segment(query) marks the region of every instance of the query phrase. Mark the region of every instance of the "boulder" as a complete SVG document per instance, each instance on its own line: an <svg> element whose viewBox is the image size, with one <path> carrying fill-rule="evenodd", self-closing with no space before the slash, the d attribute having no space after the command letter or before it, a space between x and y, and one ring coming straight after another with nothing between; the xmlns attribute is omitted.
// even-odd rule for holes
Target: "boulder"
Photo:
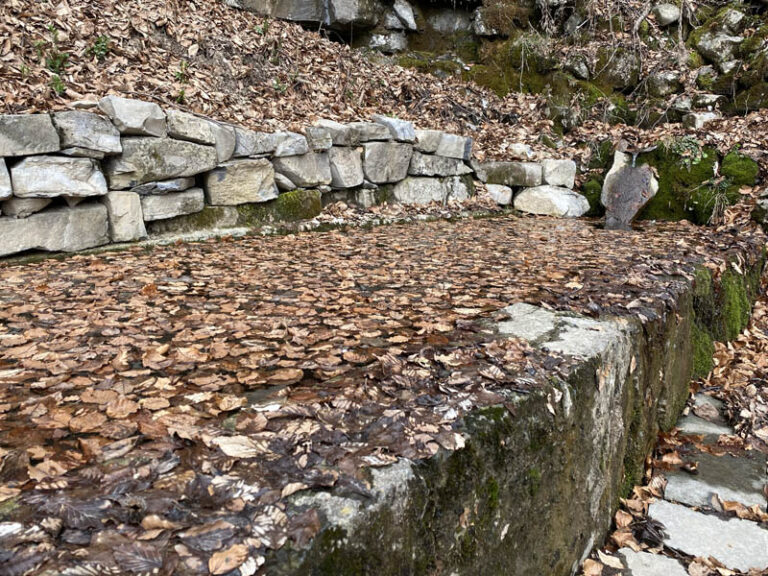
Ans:
<svg viewBox="0 0 768 576"><path fill-rule="evenodd" d="M725 31L717 29L707 31L701 35L696 44L696 49L706 58L713 63L718 64L734 60L734 56L737 48L744 39L740 36L732 35Z"/></svg>
<svg viewBox="0 0 768 576"><path fill-rule="evenodd" d="M413 143L416 139L415 130L413 125L411 122L376 114L372 118L375 122L384 126L388 129L392 138L399 142Z"/></svg>
<svg viewBox="0 0 768 576"><path fill-rule="evenodd" d="M357 146L360 142L360 135L359 131L348 126L331 120L321 119L316 123L316 127L324 129L330 134L332 140L332 144L336 146Z"/></svg>
<svg viewBox="0 0 768 576"><path fill-rule="evenodd" d="M412 6L405 0L395 0L392 9L395 15L402 24L405 29L411 31L416 31L417 29L414 12Z"/></svg>
<svg viewBox="0 0 768 576"><path fill-rule="evenodd" d="M10 197L12 193L12 188L11 183L10 176L5 163L4 159L0 157L0 201Z"/></svg>
<svg viewBox="0 0 768 576"><path fill-rule="evenodd" d="M126 191L111 191L101 199L107 210L109 226L109 234L112 242L128 242L138 240L147 236L142 211L141 198L137 193Z"/></svg>
<svg viewBox="0 0 768 576"><path fill-rule="evenodd" d="M542 180L544 184L548 184L554 186L560 186L572 189L574 187L577 168L576 163L571 160L544 159L541 164L542 168Z"/></svg>
<svg viewBox="0 0 768 576"><path fill-rule="evenodd" d="M166 219L202 211L205 205L203 189L198 188L193 188L186 191L163 195L141 196L141 205L143 216L145 222Z"/></svg>
<svg viewBox="0 0 768 576"><path fill-rule="evenodd" d="M332 178L331 184L332 188L339 189L353 188L362 185L364 180L360 148L332 147L328 152L329 159Z"/></svg>
<svg viewBox="0 0 768 576"><path fill-rule="evenodd" d="M415 150L412 155L409 167L408 174L418 176L438 176L442 177L463 175L472 173L472 169L459 159L435 155L423 154Z"/></svg>
<svg viewBox="0 0 768 576"><path fill-rule="evenodd" d="M648 91L650 95L659 98L678 92L682 87L679 73L674 71L662 71L648 76Z"/></svg>
<svg viewBox="0 0 768 576"><path fill-rule="evenodd" d="M585 214L590 208L589 203L585 197L567 188L547 185L523 189L514 199L514 208L520 211L533 214L562 217L579 217Z"/></svg>
<svg viewBox="0 0 768 576"><path fill-rule="evenodd" d="M637 167L632 165L631 156L618 149L614 154L614 163L604 179L600 202L606 209L606 229L628 230L633 220L639 212L658 190L658 183L651 167L645 165Z"/></svg>
<svg viewBox="0 0 768 576"><path fill-rule="evenodd" d="M55 156L32 156L23 159L11 168L11 176L14 195L18 197L99 196L107 193L107 186L106 181L97 161L89 158L74 158Z"/></svg>
<svg viewBox="0 0 768 576"><path fill-rule="evenodd" d="M26 218L33 214L39 212L48 206L54 200L50 198L25 198L11 197L0 204L0 212L4 215L16 218Z"/></svg>
<svg viewBox="0 0 768 576"><path fill-rule="evenodd" d="M372 142L364 145L364 172L367 179L373 183L380 184L396 182L403 179L407 176L413 150L409 144L385 142Z"/></svg>
<svg viewBox="0 0 768 576"><path fill-rule="evenodd" d="M306 136L309 147L313 151L324 151L330 149L333 144L333 140L329 129L318 126L310 126L306 128Z"/></svg>
<svg viewBox="0 0 768 576"><path fill-rule="evenodd" d="M101 99L98 104L99 109L110 118L121 134L130 135L140 135L160 137L165 137L167 133L166 116L162 109L157 104L114 96L108 96Z"/></svg>
<svg viewBox="0 0 768 576"><path fill-rule="evenodd" d="M438 130L415 130L416 137L416 141L413 148L417 151L425 153L434 153L437 151L443 132Z"/></svg>
<svg viewBox="0 0 768 576"><path fill-rule="evenodd" d="M215 123L210 120L185 112L173 109L166 110L168 137L202 144L211 145L216 145Z"/></svg>
<svg viewBox="0 0 768 576"><path fill-rule="evenodd" d="M218 163L222 163L232 158L236 145L236 138L235 129L231 126L226 125L216 122L212 122L212 128L214 136Z"/></svg>
<svg viewBox="0 0 768 576"><path fill-rule="evenodd" d="M368 47L372 49L377 50L386 54L401 52L407 49L408 45L408 41L406 35L401 32L392 32L388 33L377 33L371 34L368 43Z"/></svg>
<svg viewBox="0 0 768 576"><path fill-rule="evenodd" d="M106 207L99 203L88 203L73 208L62 207L35 214L23 219L3 218L0 222L0 257L29 250L36 250L75 252L109 243L107 212Z"/></svg>
<svg viewBox="0 0 768 576"><path fill-rule="evenodd" d="M236 205L250 203L263 202L276 198L278 194L275 186L274 171L271 163L265 159L235 159L220 165L210 172L206 173L203 178L206 200L209 205Z"/></svg>
<svg viewBox="0 0 768 576"><path fill-rule="evenodd" d="M60 150L60 141L58 133L52 122L51 117L47 114L29 114L27 115L0 115L0 157L9 157L56 152Z"/></svg>
<svg viewBox="0 0 768 576"><path fill-rule="evenodd" d="M737 34L741 33L746 22L746 14L742 11L732 8L728 8L720 14L720 25L733 34Z"/></svg>
<svg viewBox="0 0 768 576"><path fill-rule="evenodd" d="M392 193L394 200L402 204L426 204L432 202L440 202L444 204L451 200L462 201L467 199L472 191L471 180L457 176L440 179L424 177L408 177L394 185Z"/></svg>
<svg viewBox="0 0 768 576"><path fill-rule="evenodd" d="M53 123L58 132L63 154L96 158L102 158L106 155L121 153L122 149L119 132L107 118L90 112L74 110L53 113Z"/></svg>
<svg viewBox="0 0 768 576"><path fill-rule="evenodd" d="M331 184L332 178L328 152L318 153L314 152L310 152L300 156L293 156L273 159L273 164L275 171L288 178L294 185L294 187L304 187L308 188Z"/></svg>
<svg viewBox="0 0 768 576"><path fill-rule="evenodd" d="M347 32L352 28L369 28L375 26L380 16L384 9L381 3L376 0L326 0L325 3L327 10L326 20L327 24L334 28Z"/></svg>
<svg viewBox="0 0 768 576"><path fill-rule="evenodd" d="M505 206L511 204L513 193L512 189L506 186L491 184L487 184L486 189L491 198L498 204Z"/></svg>
<svg viewBox="0 0 768 576"><path fill-rule="evenodd" d="M309 147L306 139L303 135L291 132L282 132L275 135L276 145L273 155L277 157L297 156L305 154L309 152Z"/></svg>
<svg viewBox="0 0 768 576"><path fill-rule="evenodd" d="M194 187L195 183L195 178L191 177L186 177L182 178L177 178L169 180L155 182L151 182L137 186L132 188L131 191L140 195L165 194L171 192L179 192Z"/></svg>
<svg viewBox="0 0 768 576"><path fill-rule="evenodd" d="M623 90L635 87L639 82L642 69L642 60L638 53L630 49L622 48L607 47L598 50L598 61L595 69L599 71L598 78L600 82L618 90Z"/></svg>
<svg viewBox="0 0 768 576"><path fill-rule="evenodd" d="M277 134L257 132L240 127L234 127L236 138L236 144L233 157L237 158L268 154L272 154L275 150L277 146Z"/></svg>
<svg viewBox="0 0 768 576"><path fill-rule="evenodd" d="M543 172L541 164L529 162L488 162L477 165L476 169L479 179L484 182L491 184L498 184L515 187L535 187L541 185L542 182Z"/></svg>
<svg viewBox="0 0 768 576"><path fill-rule="evenodd" d="M469 13L446 7L432 12L427 19L427 26L436 32L444 34L453 34L466 32L472 29L471 15Z"/></svg>
<svg viewBox="0 0 768 576"><path fill-rule="evenodd" d="M452 158L468 161L471 158L473 142L472 138L446 133L442 133L436 152L437 155Z"/></svg>
<svg viewBox="0 0 768 576"><path fill-rule="evenodd" d="M357 132L359 141L362 143L373 141L387 141L392 139L388 128L387 127L377 123L367 122L353 122L348 125L350 129Z"/></svg>
<svg viewBox="0 0 768 576"><path fill-rule="evenodd" d="M668 26L679 21L681 14L681 10L677 5L669 3L662 3L657 5L651 10L658 24L663 27Z"/></svg>
<svg viewBox="0 0 768 576"><path fill-rule="evenodd" d="M123 155L108 159L104 164L110 188L116 190L130 188L149 182L191 176L211 170L219 163L215 148L190 142L164 138L135 137L137 138L123 138Z"/></svg>
<svg viewBox="0 0 768 576"><path fill-rule="evenodd" d="M720 118L720 114L709 111L705 111L703 112L692 112L685 115L682 119L684 126L696 130L702 129L707 123Z"/></svg>

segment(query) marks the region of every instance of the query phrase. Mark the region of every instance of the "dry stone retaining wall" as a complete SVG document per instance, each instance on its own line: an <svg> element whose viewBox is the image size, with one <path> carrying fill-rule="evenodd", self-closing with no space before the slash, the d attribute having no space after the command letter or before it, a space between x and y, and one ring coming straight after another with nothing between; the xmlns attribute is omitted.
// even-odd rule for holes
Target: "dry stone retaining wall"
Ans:
<svg viewBox="0 0 768 576"><path fill-rule="evenodd" d="M291 132L261 133L173 109L165 110L153 103L107 95L96 104L81 104L79 109L48 114L0 115L0 257L31 250L76 251L111 243L137 241L156 231L173 232L175 223L183 221L185 228L232 227L242 223L241 213L256 205L260 219L282 220L314 217L323 204L314 200L320 195L347 200L365 207L385 201L412 204L467 199L474 191L474 178L487 182L494 198L501 204L511 204L514 188L525 188L526 206L561 215L582 215L587 201L572 191L577 166L571 161L477 163L472 157L472 139L435 130L416 130L410 122L375 115L373 121L342 124L324 119L301 134ZM297 215L289 212L292 205L300 206Z"/></svg>

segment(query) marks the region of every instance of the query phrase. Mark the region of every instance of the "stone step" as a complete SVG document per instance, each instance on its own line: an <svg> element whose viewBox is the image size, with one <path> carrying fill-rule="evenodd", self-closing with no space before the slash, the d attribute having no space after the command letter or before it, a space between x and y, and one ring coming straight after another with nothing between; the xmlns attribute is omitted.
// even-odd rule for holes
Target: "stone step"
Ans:
<svg viewBox="0 0 768 576"><path fill-rule="evenodd" d="M663 543L668 547L695 557L713 557L730 569L743 571L768 569L768 530L753 522L740 519L724 520L717 516L695 511L683 505L662 501L651 503L648 516L664 525L667 533Z"/></svg>
<svg viewBox="0 0 768 576"><path fill-rule="evenodd" d="M627 569L621 572L625 576L688 576L688 572L682 564L675 559L660 555L653 554L646 552L636 552L629 548L623 548L619 550L619 554L623 559Z"/></svg>

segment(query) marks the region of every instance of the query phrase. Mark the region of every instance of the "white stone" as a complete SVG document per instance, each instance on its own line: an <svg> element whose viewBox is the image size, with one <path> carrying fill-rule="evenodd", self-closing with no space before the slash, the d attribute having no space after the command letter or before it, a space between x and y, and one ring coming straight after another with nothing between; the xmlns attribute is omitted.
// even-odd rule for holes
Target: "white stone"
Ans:
<svg viewBox="0 0 768 576"><path fill-rule="evenodd" d="M31 156L24 159L11 168L11 176L14 196L21 197L96 196L107 194L107 186L106 181L97 161L87 158L72 158L56 156Z"/></svg>
<svg viewBox="0 0 768 576"><path fill-rule="evenodd" d="M110 239L114 242L128 242L138 240L147 236L142 211L141 198L137 193L126 191L112 191L101 199L107 209Z"/></svg>
<svg viewBox="0 0 768 576"><path fill-rule="evenodd" d="M560 186L572 189L574 187L577 167L574 161L570 160L546 159L542 161L542 175L543 183L555 186Z"/></svg>
<svg viewBox="0 0 768 576"><path fill-rule="evenodd" d="M400 32L392 32L387 34L375 33L371 35L368 44L369 48L380 51L384 53L394 53L403 51L407 49L408 41L406 35Z"/></svg>
<svg viewBox="0 0 768 576"><path fill-rule="evenodd" d="M29 250L36 250L75 252L109 243L107 209L99 202L86 204L72 208L62 207L31 215L26 219L0 218L0 257Z"/></svg>
<svg viewBox="0 0 768 576"><path fill-rule="evenodd" d="M426 204L432 202L440 202L444 204L450 200L461 201L466 200L469 196L471 191L465 181L459 177L440 178L417 177L409 177L399 182L393 188L394 199L401 204Z"/></svg>
<svg viewBox="0 0 768 576"><path fill-rule="evenodd" d="M378 184L397 182L404 179L407 175L413 151L412 145L402 143L384 142L373 142L364 144L364 172L367 179L372 182Z"/></svg>
<svg viewBox="0 0 768 576"><path fill-rule="evenodd" d="M697 43L696 47L703 56L712 62L716 63L725 62L733 60L736 48L744 39L740 36L734 36L720 30L710 30L703 33Z"/></svg>
<svg viewBox="0 0 768 576"><path fill-rule="evenodd" d="M198 188L193 188L186 191L163 195L141 196L141 203L142 211L145 222L166 219L187 214L199 212L203 210L204 206L204 193L202 189Z"/></svg>
<svg viewBox="0 0 768 576"><path fill-rule="evenodd" d="M0 204L0 211L4 215L16 218L26 218L33 214L39 212L48 206L53 200L50 198L24 198L12 197Z"/></svg>
<svg viewBox="0 0 768 576"><path fill-rule="evenodd" d="M473 142L472 138L460 136L454 134L442 133L436 152L436 155L463 160L470 160L472 153Z"/></svg>
<svg viewBox="0 0 768 576"><path fill-rule="evenodd" d="M629 548L621 548L618 553L623 559L632 576L688 576L688 572L682 564L672 558L656 554L652 554L647 552L636 552Z"/></svg>
<svg viewBox="0 0 768 576"><path fill-rule="evenodd" d="M395 0L393 7L393 11L397 17L402 23L405 28L410 31L415 31L417 28L413 8L406 0Z"/></svg>
<svg viewBox="0 0 768 576"><path fill-rule="evenodd" d="M663 3L655 5L652 11L657 23L661 26L667 26L676 22L679 20L681 13L680 8L674 4L668 3Z"/></svg>
<svg viewBox="0 0 768 576"><path fill-rule="evenodd" d="M300 156L293 156L273 159L273 164L275 171L288 178L294 185L294 187L302 187L309 188L324 185L330 185L332 178L328 152L315 153L317 152L311 152Z"/></svg>
<svg viewBox="0 0 768 576"><path fill-rule="evenodd" d="M332 178L331 186L336 189L342 189L353 188L362 185L364 178L360 148L332 147L328 152Z"/></svg>
<svg viewBox="0 0 768 576"><path fill-rule="evenodd" d="M459 33L471 30L471 16L467 13L446 7L430 14L427 20L429 26L436 32L446 34L452 34Z"/></svg>
<svg viewBox="0 0 768 576"><path fill-rule="evenodd" d="M218 157L214 147L167 138L136 137L123 139L123 155L109 159L104 163L110 189L122 189L131 188L145 183L182 177L187 177L212 170L218 163Z"/></svg>
<svg viewBox="0 0 768 576"><path fill-rule="evenodd" d="M225 163L204 175L203 179L206 198L207 203L213 205L236 205L250 203L263 202L276 198L278 194L275 186L274 171L271 163L265 159L236 159Z"/></svg>
<svg viewBox="0 0 768 576"><path fill-rule="evenodd" d="M121 134L132 135L142 135L160 137L165 137L167 133L166 118L165 114L158 104L114 96L108 96L101 99L98 104L100 110L108 116Z"/></svg>
<svg viewBox="0 0 768 576"><path fill-rule="evenodd" d="M759 571L768 569L768 530L753 522L736 518L727 520L695 511L685 506L658 500L650 505L648 513L649 517L664 524L668 537L664 539L664 545L695 557L713 557L731 570L746 572L752 570Z"/></svg>
<svg viewBox="0 0 768 576"><path fill-rule="evenodd" d="M212 128L215 140L215 146L218 162L222 163L232 158L236 145L236 135L233 127L216 122L212 122Z"/></svg>
<svg viewBox="0 0 768 576"><path fill-rule="evenodd" d="M0 158L0 201L10 197L12 193L12 190L10 176L3 158Z"/></svg>
<svg viewBox="0 0 768 576"><path fill-rule="evenodd" d="M277 146L277 134L258 132L235 126L236 144L233 157L237 158L274 153Z"/></svg>
<svg viewBox="0 0 768 576"><path fill-rule="evenodd" d="M546 185L528 188L519 193L514 200L514 208L520 211L533 214L563 217L580 217L589 210L589 203L586 198L570 189Z"/></svg>
<svg viewBox="0 0 768 576"><path fill-rule="evenodd" d="M360 135L359 131L354 129L349 126L327 119L321 119L316 124L317 127L327 130L331 137L333 146L357 146L360 142Z"/></svg>
<svg viewBox="0 0 768 576"><path fill-rule="evenodd" d="M320 126L310 126L306 128L306 136L309 147L314 151L324 151L329 149L333 146L333 141L329 130Z"/></svg>
<svg viewBox="0 0 768 576"><path fill-rule="evenodd" d="M413 148L417 151L425 153L434 153L437 151L443 132L438 130L415 130L416 137L416 141Z"/></svg>
<svg viewBox="0 0 768 576"><path fill-rule="evenodd" d="M512 189L504 185L486 184L486 190L491 197L497 204L505 206L511 204L513 193Z"/></svg>
<svg viewBox="0 0 768 576"><path fill-rule="evenodd" d="M706 111L704 112L692 112L683 116L683 124L687 127L696 130L702 129L707 123L720 118L719 114L715 112Z"/></svg>
<svg viewBox="0 0 768 576"><path fill-rule="evenodd" d="M309 147L306 139L303 135L291 132L282 132L276 134L276 147L274 153L274 157L280 157L297 156L305 154L309 152Z"/></svg>
<svg viewBox="0 0 768 576"><path fill-rule="evenodd" d="M454 158L435 155L423 154L415 150L412 155L408 173L415 176L437 176L441 177L462 175L471 173L472 169L461 160Z"/></svg>
<svg viewBox="0 0 768 576"><path fill-rule="evenodd" d="M415 129L411 122L376 114L371 118L377 123L387 127L389 129L391 137L398 142L404 142L413 143L416 139Z"/></svg>
<svg viewBox="0 0 768 576"><path fill-rule="evenodd" d="M290 191L295 189L295 186L291 180L279 173L275 172L274 179L275 177L275 183L279 191Z"/></svg>
<svg viewBox="0 0 768 576"><path fill-rule="evenodd" d="M489 25L487 23L484 16L482 7L478 7L473 14L472 29L475 36L486 37L498 35L498 31Z"/></svg>
<svg viewBox="0 0 768 576"><path fill-rule="evenodd" d="M168 136L172 138L193 142L201 144L212 145L216 145L216 136L214 130L215 124L213 121L185 112L173 109L166 110Z"/></svg>
<svg viewBox="0 0 768 576"><path fill-rule="evenodd" d="M369 122L353 122L348 125L349 129L356 131L358 135L358 139L361 143L373 141L387 141L391 139L391 136L388 128L380 124Z"/></svg>
<svg viewBox="0 0 768 576"><path fill-rule="evenodd" d="M56 152L61 148L59 136L48 114L23 114L19 115L0 115L0 157L20 156Z"/></svg>
<svg viewBox="0 0 768 576"><path fill-rule="evenodd" d="M76 110L72 111L57 112L53 113L53 122L59 134L61 147L65 149L63 153L79 156L85 156L100 158L110 154L119 154L122 150L119 131L115 127L108 119L100 115L89 112Z"/></svg>

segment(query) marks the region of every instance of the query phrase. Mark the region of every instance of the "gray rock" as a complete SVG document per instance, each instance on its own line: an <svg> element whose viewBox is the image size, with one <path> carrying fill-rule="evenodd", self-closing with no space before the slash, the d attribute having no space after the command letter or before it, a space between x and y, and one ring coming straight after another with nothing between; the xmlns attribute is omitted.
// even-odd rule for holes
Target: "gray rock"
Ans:
<svg viewBox="0 0 768 576"><path fill-rule="evenodd" d="M717 437L721 435L728 435L734 432L726 426L710 422L692 414L680 419L677 424L677 428L684 434L693 434L713 437Z"/></svg>
<svg viewBox="0 0 768 576"><path fill-rule="evenodd" d="M614 163L605 178L601 194L601 203L606 209L606 229L626 230L630 228L631 223L642 208L658 192L658 182L651 168L647 165L639 166L633 166L629 155L617 149L614 154Z"/></svg>
<svg viewBox="0 0 768 576"><path fill-rule="evenodd" d="M586 198L574 191L567 188L545 185L524 189L514 198L514 208L520 211L533 214L563 217L579 217L585 214L589 209L589 203Z"/></svg>
<svg viewBox="0 0 768 576"><path fill-rule="evenodd" d="M74 110L76 111L53 112L53 122L59 134L61 147L65 149L62 153L75 156L85 156L95 158L102 158L106 155L122 153L122 148L119 132L111 122L102 116L90 112Z"/></svg>
<svg viewBox="0 0 768 576"><path fill-rule="evenodd" d="M663 97L678 92L682 87L678 73L674 71L664 71L652 74L648 78L648 91L652 96L659 97Z"/></svg>
<svg viewBox="0 0 768 576"><path fill-rule="evenodd" d="M768 569L768 531L755 523L740 519L723 520L717 517L692 510L684 506L663 501L658 501L650 504L648 516L664 524L668 536L664 541L664 545L695 557L713 557L730 569L744 572Z"/></svg>
<svg viewBox="0 0 768 576"><path fill-rule="evenodd" d="M629 548L621 548L618 553L623 559L626 566L629 570L628 576L688 576L688 572L682 564L672 558L646 552L636 552Z"/></svg>
<svg viewBox="0 0 768 576"><path fill-rule="evenodd" d="M427 26L436 32L447 34L452 34L464 32L471 30L472 26L471 17L468 13L449 8L444 8L430 14L427 20Z"/></svg>
<svg viewBox="0 0 768 576"><path fill-rule="evenodd" d="M150 195L157 194L161 195L171 192L180 192L195 186L195 178L191 177L186 177L162 181L146 183L132 188L131 191L140 195Z"/></svg>
<svg viewBox="0 0 768 576"><path fill-rule="evenodd" d="M711 111L718 105L727 101L727 97L719 94L696 94L693 99L693 106L696 108L704 108Z"/></svg>
<svg viewBox="0 0 768 576"><path fill-rule="evenodd" d="M367 122L354 122L349 124L349 128L357 132L358 136L359 142L363 143L373 141L387 141L392 139L388 128L387 127L377 123Z"/></svg>
<svg viewBox="0 0 768 576"><path fill-rule="evenodd" d="M476 165L476 169L479 179L486 183L503 185L515 187L535 187L542 184L543 172L541 164L529 162L488 162Z"/></svg>
<svg viewBox="0 0 768 576"><path fill-rule="evenodd" d="M565 69L570 72L576 77L583 80L588 80L591 75L588 62L585 56L577 54L575 55L569 56L565 63Z"/></svg>
<svg viewBox="0 0 768 576"><path fill-rule="evenodd" d="M416 31L417 29L413 8L406 0L395 0L392 8L395 14L405 28L410 31Z"/></svg>
<svg viewBox="0 0 768 576"><path fill-rule="evenodd" d="M275 135L276 141L276 145L274 153L274 157L280 157L297 156L305 154L309 152L309 147L306 139L303 135L291 132L280 132Z"/></svg>
<svg viewBox="0 0 768 576"><path fill-rule="evenodd" d="M6 164L4 159L0 157L0 201L10 197L12 193L12 189L10 177L9 173L7 169Z"/></svg>
<svg viewBox="0 0 768 576"><path fill-rule="evenodd" d="M350 28L368 28L373 26L377 23L379 16L383 11L383 7L377 0L325 0L324 4L326 8L325 21L332 27L344 31L349 31Z"/></svg>
<svg viewBox="0 0 768 576"><path fill-rule="evenodd" d="M746 14L742 11L731 8L727 8L720 16L720 24L731 33L738 34L742 31L746 22Z"/></svg>
<svg viewBox="0 0 768 576"><path fill-rule="evenodd" d="M296 188L292 181L285 176L281 174L276 172L274 176L276 185L279 191L290 191Z"/></svg>
<svg viewBox="0 0 768 576"><path fill-rule="evenodd" d="M399 182L393 187L393 196L396 201L402 204L426 204L432 202L446 203L450 200L461 201L465 200L472 194L468 182L460 177L439 178L415 177L409 177Z"/></svg>
<svg viewBox="0 0 768 576"><path fill-rule="evenodd" d="M286 0L275 2L271 0L224 0L227 4L266 16L303 23L326 23L327 12L324 1L318 0Z"/></svg>
<svg viewBox="0 0 768 576"><path fill-rule="evenodd" d="M315 125L328 131L332 139L332 144L336 146L357 146L360 142L360 135L358 131L348 126L331 120L321 119Z"/></svg>
<svg viewBox="0 0 768 576"><path fill-rule="evenodd" d="M327 129L320 126L311 126L306 128L306 137L310 148L314 151L324 151L330 149L333 144L333 140L331 136L331 132Z"/></svg>
<svg viewBox="0 0 768 576"><path fill-rule="evenodd" d="M204 193L202 189L198 188L193 188L186 191L163 195L141 196L141 205L143 216L145 222L166 219L187 214L196 213L202 211L204 207Z"/></svg>
<svg viewBox="0 0 768 576"><path fill-rule="evenodd" d="M635 87L639 81L642 70L642 61L639 55L635 51L628 49L623 49L617 50L611 47L603 49L599 52L598 74L600 81L618 90L623 90Z"/></svg>
<svg viewBox="0 0 768 576"><path fill-rule="evenodd" d="M274 135L257 132L237 126L234 126L236 141L233 157L236 158L249 157L257 154L272 153L276 147L276 142Z"/></svg>
<svg viewBox="0 0 768 576"><path fill-rule="evenodd" d="M391 136L395 141L402 142L413 143L416 138L414 126L411 122L400 120L398 119L376 114L372 118L375 122L388 128Z"/></svg>
<svg viewBox="0 0 768 576"><path fill-rule="evenodd" d="M215 148L194 143L166 138L158 138L136 137L138 138L123 138L123 155L108 159L104 164L110 188L116 190L130 188L150 182L191 176L211 170L218 164L218 157Z"/></svg>
<svg viewBox="0 0 768 576"><path fill-rule="evenodd" d="M472 173L472 169L461 160L442 156L423 154L417 151L414 151L411 158L408 174L416 176L438 176L442 177L462 175Z"/></svg>
<svg viewBox="0 0 768 576"><path fill-rule="evenodd" d="M486 184L486 189L488 193L497 204L505 206L511 204L513 193L512 189L504 185Z"/></svg>
<svg viewBox="0 0 768 576"><path fill-rule="evenodd" d="M276 189L272 164L267 159L235 159L222 164L204 175L203 179L206 198L207 203L213 205L236 205L250 203L263 202L276 198L278 194Z"/></svg>
<svg viewBox="0 0 768 576"><path fill-rule="evenodd" d="M703 33L699 39L696 45L697 50L706 58L715 64L733 60L736 49L743 40L742 36L735 36L721 30L710 30Z"/></svg>
<svg viewBox="0 0 768 576"><path fill-rule="evenodd" d="M486 37L490 37L498 35L498 31L488 24L484 15L482 7L478 7L474 12L472 20L472 31L475 36Z"/></svg>
<svg viewBox="0 0 768 576"><path fill-rule="evenodd" d="M383 19L381 23L386 30L390 30L401 31L405 30L405 26L402 22L397 16L393 9L388 9L385 13Z"/></svg>
<svg viewBox="0 0 768 576"><path fill-rule="evenodd" d="M574 187L577 167L575 162L571 160L546 159L542 161L542 175L543 183L555 186L560 186L572 189Z"/></svg>
<svg viewBox="0 0 768 576"><path fill-rule="evenodd" d="M355 148L333 147L328 152L332 177L331 186L336 189L342 189L353 188L362 185L364 178L361 156L361 149Z"/></svg>
<svg viewBox="0 0 768 576"><path fill-rule="evenodd" d="M767 482L765 457L739 458L728 455L716 456L703 452L695 454L694 458L698 463L696 476L683 471L675 470L666 473L667 483L665 494L665 499L696 507L711 507L712 497L716 493L722 501L736 501L748 507L757 506L764 510L766 509L766 498L762 493L763 487Z"/></svg>
<svg viewBox="0 0 768 576"><path fill-rule="evenodd" d="M322 185L329 185L332 180L329 158L328 153L321 153L311 152L304 155L279 158L275 158L273 161L275 171L288 178L294 185L294 187L314 187Z"/></svg>
<svg viewBox="0 0 768 576"><path fill-rule="evenodd" d="M11 168L11 176L14 195L18 197L99 196L107 193L107 184L98 162L92 159L84 158L72 158L56 156L31 156L24 159Z"/></svg>
<svg viewBox="0 0 768 576"><path fill-rule="evenodd" d="M61 148L59 136L48 114L30 114L26 115L0 115L0 157L9 157L56 152Z"/></svg>
<svg viewBox="0 0 768 576"><path fill-rule="evenodd" d="M420 152L427 153L434 153L437 151L443 132L438 130L415 130L416 137L416 141L414 144L414 149Z"/></svg>
<svg viewBox="0 0 768 576"><path fill-rule="evenodd" d="M472 155L473 142L472 138L460 136L454 134L442 133L436 152L436 155L468 161Z"/></svg>
<svg viewBox="0 0 768 576"><path fill-rule="evenodd" d="M737 59L722 61L717 63L716 65L719 71L723 74L728 74L735 70L741 65L741 61Z"/></svg>
<svg viewBox="0 0 768 576"><path fill-rule="evenodd" d="M401 52L407 49L408 45L408 41L406 35L400 32L392 32L388 33L377 33L371 34L368 44L369 48L388 54Z"/></svg>
<svg viewBox="0 0 768 576"><path fill-rule="evenodd" d="M33 214L39 212L48 206L54 200L50 198L24 198L12 197L0 204L0 212L4 215L16 218L26 218Z"/></svg>
<svg viewBox="0 0 768 576"><path fill-rule="evenodd" d="M669 3L663 3L655 5L652 11L657 23L661 26L668 26L679 21L681 14L681 10L677 5Z"/></svg>
<svg viewBox="0 0 768 576"><path fill-rule="evenodd" d="M98 104L99 109L110 118L121 134L132 135L142 135L160 137L165 137L167 133L166 115L157 104L114 96L108 96L101 99Z"/></svg>
<svg viewBox="0 0 768 576"><path fill-rule="evenodd" d="M212 128L215 140L215 146L218 162L222 163L232 158L236 145L236 138L235 129L231 126L226 125L216 122L212 122Z"/></svg>
<svg viewBox="0 0 768 576"><path fill-rule="evenodd" d="M107 211L101 203L88 203L74 208L62 207L35 214L23 219L3 218L0 222L0 257L29 250L38 250L72 252L83 250L109 243Z"/></svg>
<svg viewBox="0 0 768 576"><path fill-rule="evenodd" d="M193 142L201 144L212 145L216 145L216 136L214 130L216 125L213 121L181 111L173 109L166 110L168 136L172 138Z"/></svg>
<svg viewBox="0 0 768 576"><path fill-rule="evenodd" d="M410 144L386 142L373 142L364 144L364 159L363 163L365 176L370 181L377 184L397 182L403 179L407 176L413 150Z"/></svg>
<svg viewBox="0 0 768 576"><path fill-rule="evenodd" d="M719 113L707 111L705 112L692 112L685 115L682 120L684 126L696 130L702 129L707 123L720 118Z"/></svg>
<svg viewBox="0 0 768 576"><path fill-rule="evenodd" d="M142 211L141 198L137 193L126 191L112 191L101 199L107 209L109 228L109 234L112 242L128 242L138 240L147 236Z"/></svg>

